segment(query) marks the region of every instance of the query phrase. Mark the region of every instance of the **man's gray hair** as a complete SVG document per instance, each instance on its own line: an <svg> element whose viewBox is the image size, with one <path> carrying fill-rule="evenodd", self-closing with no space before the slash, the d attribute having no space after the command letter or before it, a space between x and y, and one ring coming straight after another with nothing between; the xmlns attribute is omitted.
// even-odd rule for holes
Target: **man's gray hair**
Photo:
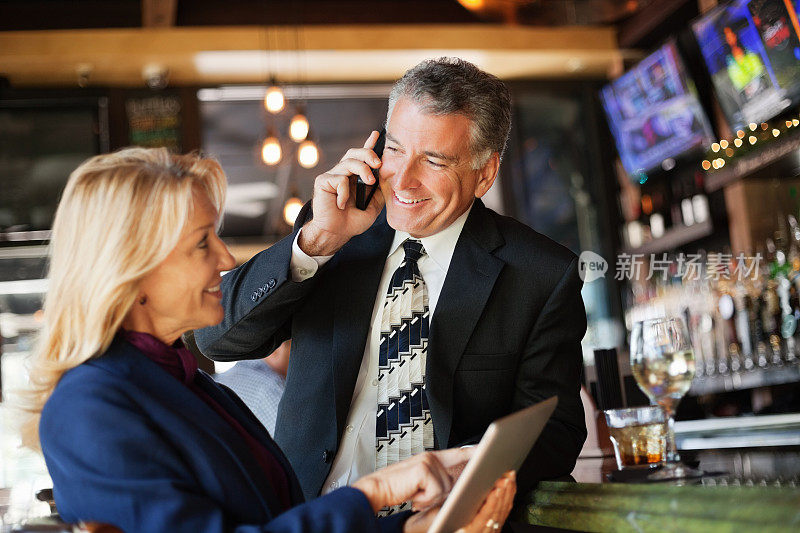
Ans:
<svg viewBox="0 0 800 533"><path fill-rule="evenodd" d="M473 169L483 168L493 152L503 155L511 127L511 99L509 91L505 84L495 76L483 71L471 63L455 57L443 57L424 61L406 72L394 85L389 97L387 123L398 100L402 97L407 97L422 107L425 112L435 115L462 114L471 120L470 137Z"/></svg>

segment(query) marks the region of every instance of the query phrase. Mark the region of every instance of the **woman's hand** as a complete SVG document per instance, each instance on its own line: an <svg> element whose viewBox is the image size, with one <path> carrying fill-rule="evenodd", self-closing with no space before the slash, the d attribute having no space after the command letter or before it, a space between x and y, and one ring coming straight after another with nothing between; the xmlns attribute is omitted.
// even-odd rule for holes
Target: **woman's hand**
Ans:
<svg viewBox="0 0 800 533"><path fill-rule="evenodd" d="M501 529L512 508L516 489L516 475L515 471L509 471L496 481L494 486L476 515L468 525L459 529L455 533L496 533Z"/></svg>
<svg viewBox="0 0 800 533"><path fill-rule="evenodd" d="M473 454L474 448L456 448L439 451L422 453L404 461L392 465L359 479L352 487L363 491L375 512L386 506L399 504L410 500L414 510L424 509L441 503L450 491L462 468Z"/></svg>
<svg viewBox="0 0 800 533"><path fill-rule="evenodd" d="M496 481L494 486L476 515L468 525L459 529L456 533L495 533L501 529L511 510L516 490L516 476L514 471L509 471ZM423 533L428 530L441 506L437 506L411 516L404 524L404 533Z"/></svg>

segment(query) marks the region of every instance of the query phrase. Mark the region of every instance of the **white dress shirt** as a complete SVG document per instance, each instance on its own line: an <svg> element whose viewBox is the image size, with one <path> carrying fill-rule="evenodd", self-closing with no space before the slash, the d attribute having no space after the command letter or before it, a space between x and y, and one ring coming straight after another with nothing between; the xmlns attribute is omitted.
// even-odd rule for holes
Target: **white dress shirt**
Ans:
<svg viewBox="0 0 800 533"><path fill-rule="evenodd" d="M378 360L381 329L381 313L385 296L393 274L405 257L401 244L411 236L407 232L396 231L383 271L374 304L370 324L370 329L356 383L345 429L329 475L321 490L323 494L352 483L364 476L375 471L375 456ZM456 245L470 210L470 208L447 228L434 235L420 239L427 254L418 260L418 267L428 290L429 320L432 319ZM296 237L293 247L290 267L294 281L301 281L314 275L319 268L333 256L310 257L299 248Z"/></svg>

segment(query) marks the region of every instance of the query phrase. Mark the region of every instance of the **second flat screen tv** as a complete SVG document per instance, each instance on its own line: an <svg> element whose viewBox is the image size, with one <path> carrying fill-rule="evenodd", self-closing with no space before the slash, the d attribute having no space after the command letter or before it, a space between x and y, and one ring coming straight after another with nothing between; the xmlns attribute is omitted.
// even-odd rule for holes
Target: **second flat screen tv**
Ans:
<svg viewBox="0 0 800 533"><path fill-rule="evenodd" d="M732 129L743 129L746 125L769 120L800 101L800 45L796 3L783 0L734 0L711 11L695 22L692 27L712 80L718 100Z"/></svg>
<svg viewBox="0 0 800 533"><path fill-rule="evenodd" d="M698 149L706 149L713 141L713 134L707 117L697 97L694 84L684 68L674 41L669 41L630 70L603 88L601 92L601 99L625 170L633 178L659 167L668 159L675 158Z"/></svg>

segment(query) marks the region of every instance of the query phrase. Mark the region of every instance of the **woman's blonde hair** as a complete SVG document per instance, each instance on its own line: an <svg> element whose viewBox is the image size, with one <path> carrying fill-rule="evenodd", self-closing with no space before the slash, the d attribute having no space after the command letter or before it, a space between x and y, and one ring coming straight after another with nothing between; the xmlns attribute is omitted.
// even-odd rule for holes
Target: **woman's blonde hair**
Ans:
<svg viewBox="0 0 800 533"><path fill-rule="evenodd" d="M70 176L55 216L50 247L49 288L44 305L44 324L34 350L30 371L30 386L22 393L21 406L26 413L22 429L23 444L35 448L39 448L38 427L42 408L60 379L65 372L106 351L136 299L140 280L164 260L176 245L184 225L191 215L195 190L205 193L219 213L224 203L226 184L224 172L216 161L196 155L174 155L164 149L127 148L114 153L96 156L81 164Z"/></svg>

